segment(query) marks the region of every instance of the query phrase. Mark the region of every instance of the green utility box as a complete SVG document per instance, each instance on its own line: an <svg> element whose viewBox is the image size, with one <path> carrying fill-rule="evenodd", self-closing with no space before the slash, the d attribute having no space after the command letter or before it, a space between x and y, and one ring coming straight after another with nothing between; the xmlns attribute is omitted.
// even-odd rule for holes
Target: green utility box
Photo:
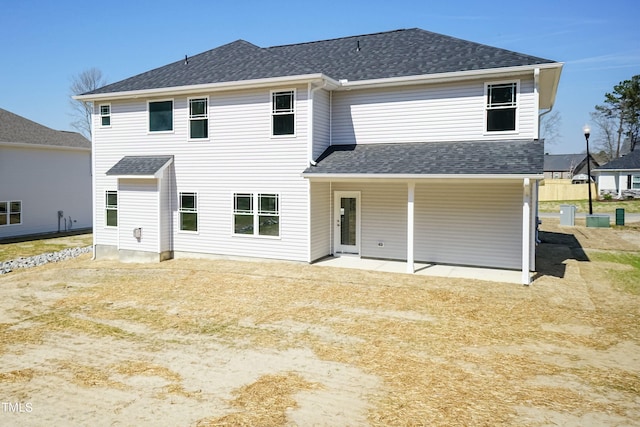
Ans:
<svg viewBox="0 0 640 427"><path fill-rule="evenodd" d="M609 215L605 214L594 214L586 216L586 226L596 228L606 228L610 227L610 219Z"/></svg>
<svg viewBox="0 0 640 427"><path fill-rule="evenodd" d="M624 226L625 224L625 210L622 208L617 208L615 214L615 224L619 226Z"/></svg>

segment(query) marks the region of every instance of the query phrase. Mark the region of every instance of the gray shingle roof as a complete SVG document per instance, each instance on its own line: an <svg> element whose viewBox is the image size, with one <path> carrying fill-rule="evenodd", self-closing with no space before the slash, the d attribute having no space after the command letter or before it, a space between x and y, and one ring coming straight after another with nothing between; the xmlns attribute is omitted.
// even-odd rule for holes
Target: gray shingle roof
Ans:
<svg viewBox="0 0 640 427"><path fill-rule="evenodd" d="M503 141L435 142L379 144L339 145L329 147L317 161L317 165L309 167L303 172L309 176L328 174L401 174L434 175L484 174L489 175L518 174L543 174L544 144L537 140L508 140Z"/></svg>
<svg viewBox="0 0 640 427"><path fill-rule="evenodd" d="M94 94L250 80L255 79L322 73L336 80L346 79L352 81L442 73L550 63L555 61L526 55L415 28L312 42L261 48L243 40L239 40L188 58L188 63L182 60L103 87L89 93Z"/></svg>
<svg viewBox="0 0 640 427"><path fill-rule="evenodd" d="M555 155L551 154L546 154L544 157L544 171L553 172L559 172L564 171L568 172L573 170L579 165L586 160L586 153L582 154L559 154Z"/></svg>
<svg viewBox="0 0 640 427"><path fill-rule="evenodd" d="M57 131L0 108L0 142L11 143L20 143L51 146L82 148L91 149L91 142L79 133L64 131Z"/></svg>
<svg viewBox="0 0 640 427"><path fill-rule="evenodd" d="M173 155L167 155L165 156L125 156L106 172L106 175L119 176L153 176L158 172L173 159Z"/></svg>
<svg viewBox="0 0 640 427"><path fill-rule="evenodd" d="M619 158L613 160L597 168L596 170L640 170L640 150L635 150Z"/></svg>

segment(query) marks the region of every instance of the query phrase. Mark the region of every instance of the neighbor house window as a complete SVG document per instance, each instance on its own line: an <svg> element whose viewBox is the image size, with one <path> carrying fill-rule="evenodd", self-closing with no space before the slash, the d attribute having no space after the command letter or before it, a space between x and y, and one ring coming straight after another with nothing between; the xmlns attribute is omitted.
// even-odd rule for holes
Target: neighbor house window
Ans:
<svg viewBox="0 0 640 427"><path fill-rule="evenodd" d="M640 175L633 175L631 179L631 189L640 189Z"/></svg>
<svg viewBox="0 0 640 427"><path fill-rule="evenodd" d="M486 132L511 131L516 131L517 103L517 82L509 82L511 83L486 84L486 95L487 99L486 110Z"/></svg>
<svg viewBox="0 0 640 427"><path fill-rule="evenodd" d="M106 191L105 206L106 226L113 227L117 227L118 223L118 198L117 191Z"/></svg>
<svg viewBox="0 0 640 427"><path fill-rule="evenodd" d="M22 223L22 201L0 201L0 226L11 225L17 225Z"/></svg>
<svg viewBox="0 0 640 427"><path fill-rule="evenodd" d="M192 139L204 139L208 138L208 98L193 98L189 100L189 122L190 130L189 137Z"/></svg>
<svg viewBox="0 0 640 427"><path fill-rule="evenodd" d="M148 102L149 120L149 131L154 132L173 131L173 100L165 100L163 101Z"/></svg>
<svg viewBox="0 0 640 427"><path fill-rule="evenodd" d="M179 209L180 215L180 230L185 231L198 231L197 197L197 193L180 192L179 197L180 205Z"/></svg>
<svg viewBox="0 0 640 427"><path fill-rule="evenodd" d="M103 104L99 106L100 112L100 123L102 127L107 127L111 125L111 105L109 104Z"/></svg>
<svg viewBox="0 0 640 427"><path fill-rule="evenodd" d="M280 230L279 195L268 193L261 194L243 193L236 193L234 196L234 234L243 235L266 236L280 236Z"/></svg>
<svg viewBox="0 0 640 427"><path fill-rule="evenodd" d="M295 91L291 90L289 91L272 92L272 136L295 135Z"/></svg>

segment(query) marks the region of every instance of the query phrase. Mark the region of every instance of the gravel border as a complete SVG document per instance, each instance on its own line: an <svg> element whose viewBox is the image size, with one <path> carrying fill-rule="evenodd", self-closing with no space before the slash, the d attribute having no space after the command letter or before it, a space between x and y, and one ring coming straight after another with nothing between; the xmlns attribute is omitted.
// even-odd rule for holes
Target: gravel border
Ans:
<svg viewBox="0 0 640 427"><path fill-rule="evenodd" d="M0 275L9 273L18 268L29 268L38 266L53 262L57 262L75 258L83 254L91 252L92 248L90 245L86 247L68 248L60 251L41 254L29 257L22 257L8 261L0 262Z"/></svg>

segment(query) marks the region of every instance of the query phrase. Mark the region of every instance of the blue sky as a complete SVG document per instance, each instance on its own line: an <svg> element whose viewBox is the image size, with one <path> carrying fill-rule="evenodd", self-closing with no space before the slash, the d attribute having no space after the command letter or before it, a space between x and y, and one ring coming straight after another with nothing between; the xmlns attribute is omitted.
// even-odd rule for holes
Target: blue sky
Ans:
<svg viewBox="0 0 640 427"><path fill-rule="evenodd" d="M582 1L548 0L522 2L494 0L490 2L466 1L381 1L377 0L357 1L243 1L139 0L100 2L83 1L3 0L0 13L0 107L55 129L72 130L68 94L71 77L90 67L100 68L110 83L216 47L241 38L262 47L415 27L565 63L554 109L560 112L562 118L561 141L545 148L548 153L571 153L585 151L582 125L589 121L589 114L614 85L640 72L640 4L635 0Z"/></svg>

